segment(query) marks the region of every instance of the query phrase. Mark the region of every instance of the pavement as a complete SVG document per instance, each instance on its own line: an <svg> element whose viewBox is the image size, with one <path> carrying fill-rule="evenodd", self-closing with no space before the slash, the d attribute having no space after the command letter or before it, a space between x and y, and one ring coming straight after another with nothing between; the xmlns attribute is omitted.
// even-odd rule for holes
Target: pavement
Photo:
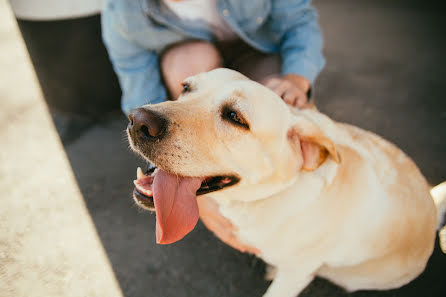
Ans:
<svg viewBox="0 0 446 297"><path fill-rule="evenodd" d="M196 229L180 242L167 246L155 245L155 215L139 210L131 200L132 181L136 167L144 163L130 152L124 132L128 120L118 111L112 111L93 120L49 112L17 25L5 0L0 1L0 235L0 295L5 297L62 296L172 297L203 296L222 297L227 296L260 297L270 283L263 280L264 264L252 256L240 253L222 244L199 223ZM446 49L446 28L445 9L439 1L331 0L315 0L325 38L326 67L316 83L315 96L318 108L336 120L350 123L375 132L395 143L411 156L432 185L446 180L446 72L444 56ZM414 281L400 289L387 291L361 291L350 294L322 279L315 279L300 296L364 297L391 296L418 296L441 297L446 295L445 267L446 255L441 253L437 241L435 250L424 273Z"/></svg>

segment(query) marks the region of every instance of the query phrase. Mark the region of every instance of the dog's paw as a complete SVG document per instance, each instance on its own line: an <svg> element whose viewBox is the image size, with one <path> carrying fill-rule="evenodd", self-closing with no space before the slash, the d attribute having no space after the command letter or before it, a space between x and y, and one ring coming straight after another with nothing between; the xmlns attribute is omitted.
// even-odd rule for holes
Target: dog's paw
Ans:
<svg viewBox="0 0 446 297"><path fill-rule="evenodd" d="M264 279L268 281L272 281L275 277L277 273L277 268L271 265L267 264L265 271Z"/></svg>

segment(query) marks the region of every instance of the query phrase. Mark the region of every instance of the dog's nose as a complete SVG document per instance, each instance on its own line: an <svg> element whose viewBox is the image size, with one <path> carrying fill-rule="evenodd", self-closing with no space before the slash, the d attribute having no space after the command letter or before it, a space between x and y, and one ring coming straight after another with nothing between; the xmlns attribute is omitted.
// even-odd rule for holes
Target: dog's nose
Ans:
<svg viewBox="0 0 446 297"><path fill-rule="evenodd" d="M141 140L156 140L162 138L166 131L167 127L167 120L157 113L153 111L143 108L139 108L132 111L129 115L129 122L128 126L132 133L134 137L138 138Z"/></svg>

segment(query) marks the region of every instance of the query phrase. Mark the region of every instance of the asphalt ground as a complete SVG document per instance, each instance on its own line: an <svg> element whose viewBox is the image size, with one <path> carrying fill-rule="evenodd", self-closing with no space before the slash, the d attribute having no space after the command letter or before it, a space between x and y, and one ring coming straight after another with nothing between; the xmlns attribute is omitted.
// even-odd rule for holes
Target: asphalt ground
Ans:
<svg viewBox="0 0 446 297"><path fill-rule="evenodd" d="M136 167L145 164L129 151L124 132L128 120L118 111L108 111L96 116L70 115L50 112L9 8L3 0L0 4L0 142L0 255L0 296L78 296L175 297L198 296L261 296L269 284L263 280L264 264L252 256L240 253L224 245L199 223L193 232L180 242L167 246L155 245L155 216L139 210L130 199ZM317 107L336 120L353 124L378 133L396 144L412 157L432 186L446 180L446 62L446 10L440 1L332 0L316 0L315 4L320 14L320 20L324 34L327 63L314 88ZM446 297L446 255L442 254L437 241L435 250L424 273L414 281L400 289L388 291L363 291L350 294L322 279L315 279L300 296L368 296L417 296Z"/></svg>

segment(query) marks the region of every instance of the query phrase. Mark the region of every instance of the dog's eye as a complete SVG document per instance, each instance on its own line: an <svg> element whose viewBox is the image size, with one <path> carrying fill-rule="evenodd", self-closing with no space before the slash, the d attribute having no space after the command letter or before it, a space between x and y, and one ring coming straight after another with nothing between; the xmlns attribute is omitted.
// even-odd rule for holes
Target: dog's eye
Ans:
<svg viewBox="0 0 446 297"><path fill-rule="evenodd" d="M229 121L234 124L242 127L246 129L249 129L249 126L245 119L238 113L235 110L227 108L223 110L223 118Z"/></svg>
<svg viewBox="0 0 446 297"><path fill-rule="evenodd" d="M185 82L183 82L182 85L183 87L182 94L186 93L191 91L191 87L189 83Z"/></svg>

